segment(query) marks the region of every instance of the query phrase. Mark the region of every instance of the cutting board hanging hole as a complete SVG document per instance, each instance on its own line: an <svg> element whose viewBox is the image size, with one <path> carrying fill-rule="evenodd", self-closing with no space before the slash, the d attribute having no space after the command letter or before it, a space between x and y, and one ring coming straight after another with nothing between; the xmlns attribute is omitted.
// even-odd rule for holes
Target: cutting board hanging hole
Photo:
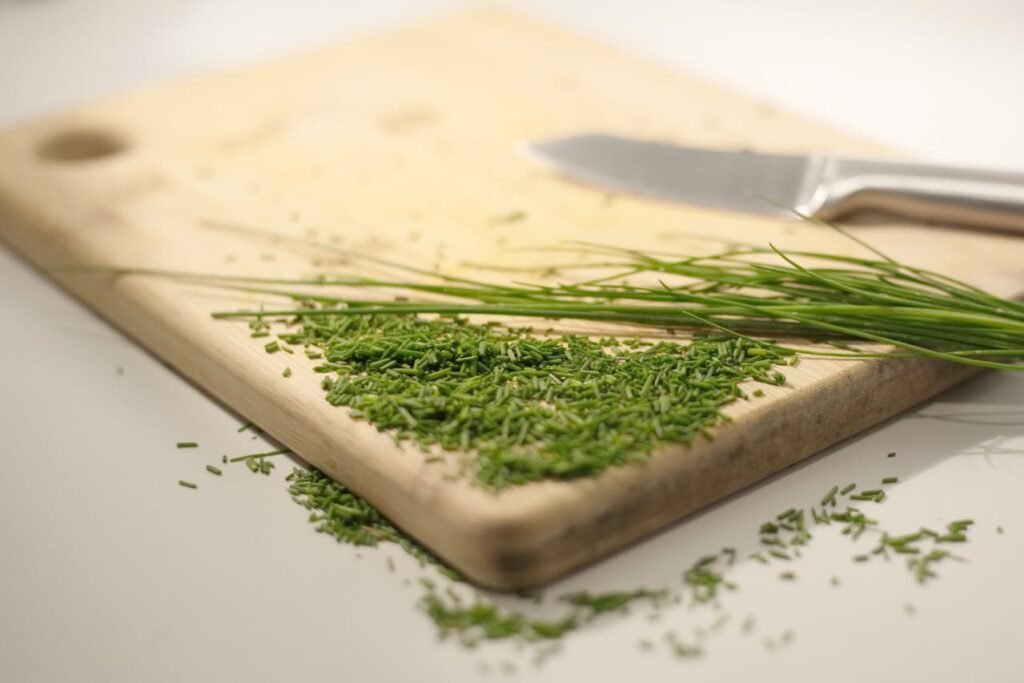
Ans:
<svg viewBox="0 0 1024 683"><path fill-rule="evenodd" d="M91 161L116 155L127 149L129 145L125 139L110 131L98 128L84 128L62 131L44 139L37 148L38 157L48 161L67 162Z"/></svg>

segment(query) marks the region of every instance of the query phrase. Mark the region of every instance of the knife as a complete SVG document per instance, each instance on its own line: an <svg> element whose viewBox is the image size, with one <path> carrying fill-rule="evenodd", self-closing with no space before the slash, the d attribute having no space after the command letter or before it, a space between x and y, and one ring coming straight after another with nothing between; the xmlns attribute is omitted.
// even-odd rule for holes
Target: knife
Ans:
<svg viewBox="0 0 1024 683"><path fill-rule="evenodd" d="M1024 232L1024 174L989 170L961 168L824 155L784 155L702 148L602 134L586 134L535 141L528 145L528 152L570 178L607 189L722 209L793 217L794 213L829 221L858 210L875 209L919 220L980 226Z"/></svg>

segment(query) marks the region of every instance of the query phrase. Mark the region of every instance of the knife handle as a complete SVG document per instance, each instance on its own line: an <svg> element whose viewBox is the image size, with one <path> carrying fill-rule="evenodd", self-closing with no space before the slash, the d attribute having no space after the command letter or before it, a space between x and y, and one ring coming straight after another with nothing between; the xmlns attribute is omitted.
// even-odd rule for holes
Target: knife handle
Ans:
<svg viewBox="0 0 1024 683"><path fill-rule="evenodd" d="M828 221L856 210L873 209L890 212L914 219L1001 229L1024 233L1024 174L986 170L828 157L820 158L820 184L805 212Z"/></svg>

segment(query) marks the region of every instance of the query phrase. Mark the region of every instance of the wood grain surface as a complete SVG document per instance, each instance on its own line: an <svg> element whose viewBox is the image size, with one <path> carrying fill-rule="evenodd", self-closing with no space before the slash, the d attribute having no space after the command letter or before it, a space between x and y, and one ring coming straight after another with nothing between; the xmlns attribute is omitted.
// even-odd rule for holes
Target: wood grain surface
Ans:
<svg viewBox="0 0 1024 683"><path fill-rule="evenodd" d="M439 555L480 584L508 590L536 585L578 568L919 402L966 377L970 372L933 361L807 361L786 370L787 385L768 388L764 399L730 405L731 423L717 429L715 441L661 449L650 461L571 483L541 483L490 493L460 478L325 402L317 377L298 356L268 355L243 323L214 321L211 311L236 308L246 300L165 280L73 272L52 266L98 264L254 275L302 275L313 271L352 272L334 252L268 242L215 226L240 225L274 231L448 272L481 273L466 263L532 266L547 256L519 249L576 240L697 254L731 241L858 253L856 246L817 226L608 195L558 179L521 154L525 140L595 129L693 144L775 151L837 151L884 155L886 150L528 18L491 9L456 14L228 73L195 76L25 123L0 133L0 234L5 242L150 350L313 464L352 487ZM858 234L899 259L948 273L1007 295L1024 290L1024 240L935 226L889 224L876 220L857 226ZM280 376L286 364L296 368L291 380Z"/></svg>

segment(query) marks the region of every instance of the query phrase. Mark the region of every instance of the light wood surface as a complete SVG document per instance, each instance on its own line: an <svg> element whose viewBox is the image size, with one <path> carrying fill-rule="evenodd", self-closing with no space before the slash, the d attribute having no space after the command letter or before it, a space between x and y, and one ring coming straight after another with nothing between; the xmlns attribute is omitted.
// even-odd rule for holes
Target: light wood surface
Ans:
<svg viewBox="0 0 1024 683"><path fill-rule="evenodd" d="M686 253L709 249L715 239L856 253L854 246L820 227L607 195L557 179L520 154L525 139L597 129L697 144L779 151L822 150L885 154L869 144L521 16L488 10L458 14L230 73L199 76L29 122L0 133L0 237L38 265L95 264L246 274L301 275L318 268L346 269L331 254L290 249L208 226L235 223L300 236L448 272L462 272L466 262L528 265L543 257L514 248L581 240ZM78 297L194 381L318 467L359 491L402 527L477 582L507 589L536 585L590 562L919 402L967 376L966 370L926 361L808 361L787 370L787 385L768 389L766 399L730 405L733 422L717 430L715 441L663 449L646 464L617 469L593 480L524 486L494 494L446 475L446 470L325 402L316 376L295 356L267 355L243 323L215 322L209 312L239 307L239 299L163 280L57 271L51 274ZM875 223L857 228L862 236L894 256L1010 295L1021 290L1024 242L1008 237L936 227ZM521 210L526 218L509 224L499 218ZM296 368L291 380L280 377L285 365Z"/></svg>

